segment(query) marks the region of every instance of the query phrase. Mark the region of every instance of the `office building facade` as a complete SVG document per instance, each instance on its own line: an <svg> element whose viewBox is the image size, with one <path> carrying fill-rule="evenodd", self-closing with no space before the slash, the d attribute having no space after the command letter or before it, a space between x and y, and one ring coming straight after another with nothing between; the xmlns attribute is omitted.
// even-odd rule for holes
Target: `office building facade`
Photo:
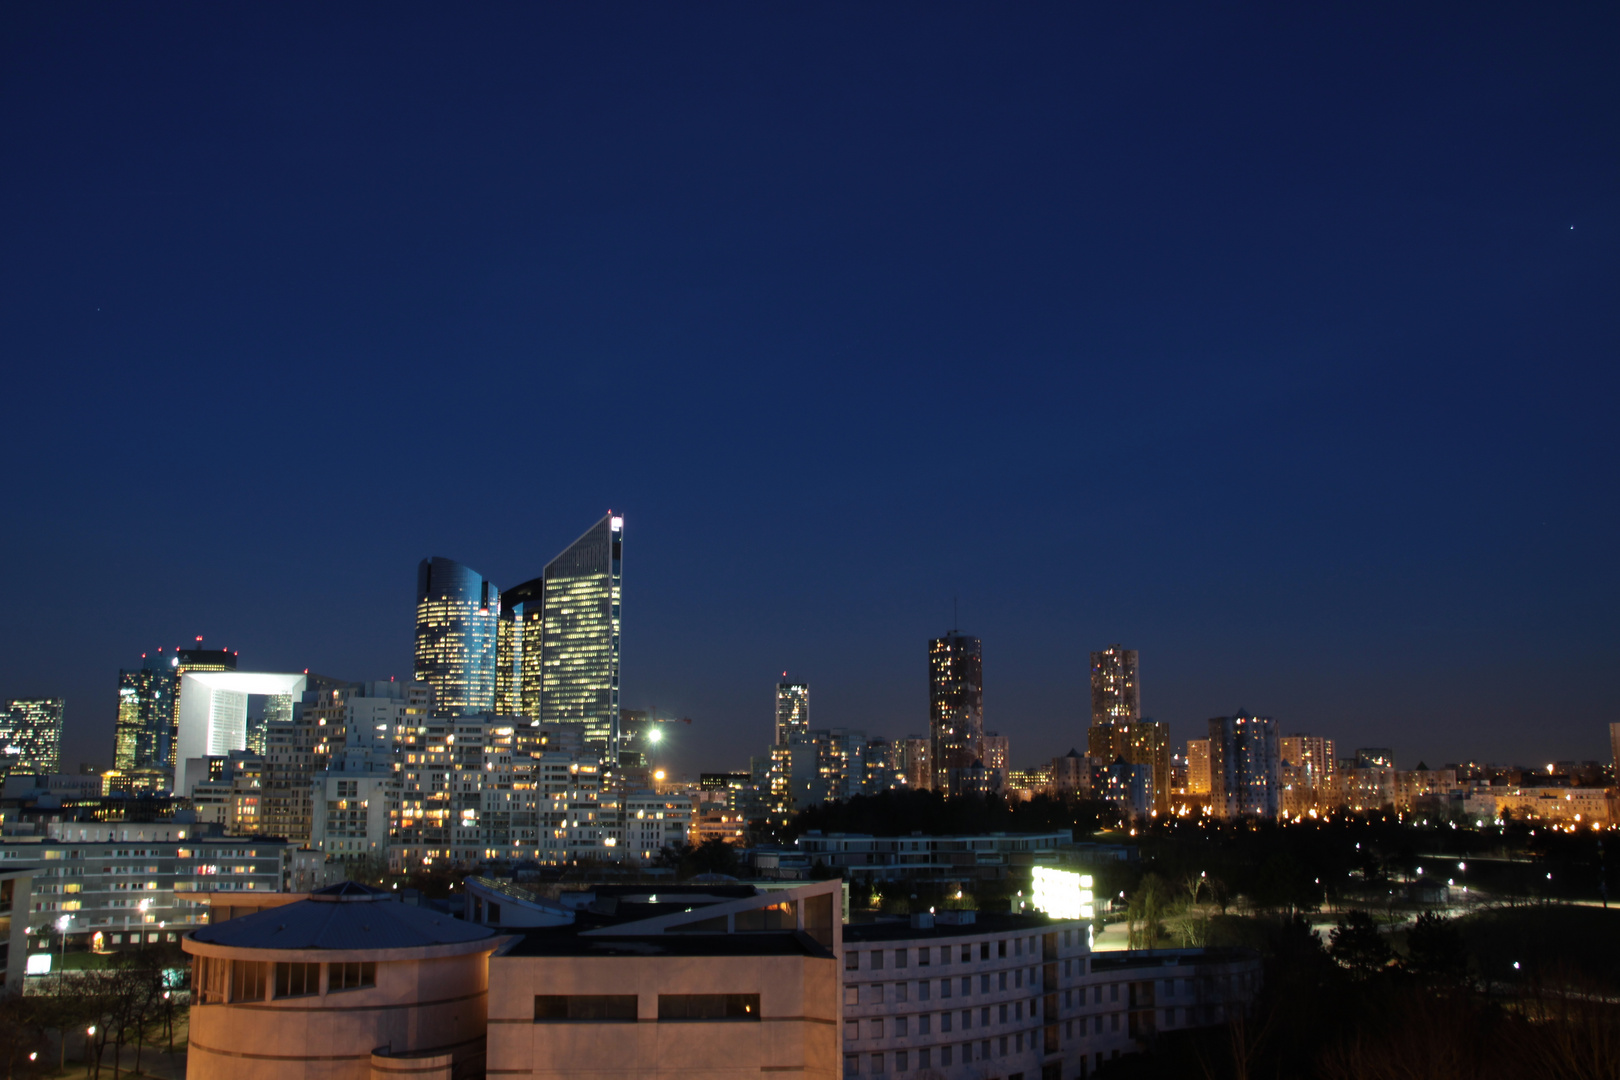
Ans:
<svg viewBox="0 0 1620 1080"><path fill-rule="evenodd" d="M931 640L929 652L931 789L949 794L960 794L965 788L970 768L982 758L984 736L982 678L982 644L980 639L953 631L943 637Z"/></svg>
<svg viewBox="0 0 1620 1080"><path fill-rule="evenodd" d="M6 701L0 709L0 770L5 773L48 774L59 772L60 767L62 729L65 701L60 698L20 698Z"/></svg>
<svg viewBox="0 0 1620 1080"><path fill-rule="evenodd" d="M415 663L416 680L433 687L436 710L447 717L492 712L496 699L498 629L501 599L498 587L476 571L450 559L435 556L422 560L418 567L416 598Z"/></svg>
<svg viewBox="0 0 1620 1080"><path fill-rule="evenodd" d="M497 650L498 662L495 711L500 715L524 716L534 720L541 719L542 651L545 580L542 576L504 591L501 595Z"/></svg>
<svg viewBox="0 0 1620 1080"><path fill-rule="evenodd" d="M617 763L620 698L620 635L621 627L623 518L610 512L549 563L544 571L540 717L544 724L577 724L583 728L586 747L611 766Z"/></svg>
<svg viewBox="0 0 1620 1080"><path fill-rule="evenodd" d="M174 699L177 687L179 654L161 649L143 655L140 667L119 671L118 706L115 730L114 768L123 772L139 769L158 769L170 772L177 716Z"/></svg>

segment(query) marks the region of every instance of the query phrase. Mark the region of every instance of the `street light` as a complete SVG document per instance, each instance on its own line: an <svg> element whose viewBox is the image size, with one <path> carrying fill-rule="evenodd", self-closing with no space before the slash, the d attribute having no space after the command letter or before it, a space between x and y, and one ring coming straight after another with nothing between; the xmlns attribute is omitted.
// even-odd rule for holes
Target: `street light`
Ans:
<svg viewBox="0 0 1620 1080"><path fill-rule="evenodd" d="M58 980L62 977L60 967L65 967L65 956L66 936L72 920L72 915L62 915L56 920L55 925L60 935L60 945L61 965L59 965Z"/></svg>

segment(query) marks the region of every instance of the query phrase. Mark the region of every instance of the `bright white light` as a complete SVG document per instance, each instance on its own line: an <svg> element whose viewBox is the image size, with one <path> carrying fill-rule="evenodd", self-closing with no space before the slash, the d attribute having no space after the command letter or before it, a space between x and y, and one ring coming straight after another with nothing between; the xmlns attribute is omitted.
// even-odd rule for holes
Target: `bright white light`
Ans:
<svg viewBox="0 0 1620 1080"><path fill-rule="evenodd" d="M622 517L613 517L610 522L610 527L612 531L623 531L624 521Z"/></svg>
<svg viewBox="0 0 1620 1080"><path fill-rule="evenodd" d="M1032 889L1031 906L1055 919L1090 919L1094 913L1093 879L1088 875L1039 866L1032 868Z"/></svg>
<svg viewBox="0 0 1620 1080"><path fill-rule="evenodd" d="M654 727L648 731L648 741L655 744L660 742L662 738L662 733L659 728Z"/></svg>
<svg viewBox="0 0 1620 1080"><path fill-rule="evenodd" d="M28 956L25 969L27 975L48 975L52 969L53 956L49 953L42 953Z"/></svg>

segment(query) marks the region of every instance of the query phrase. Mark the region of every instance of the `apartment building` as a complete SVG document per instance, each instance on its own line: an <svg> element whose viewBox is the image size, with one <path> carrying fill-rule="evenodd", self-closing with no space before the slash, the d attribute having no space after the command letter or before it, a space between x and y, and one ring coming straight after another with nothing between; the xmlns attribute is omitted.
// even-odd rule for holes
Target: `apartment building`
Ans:
<svg viewBox="0 0 1620 1080"><path fill-rule="evenodd" d="M1066 831L1032 834L991 833L960 836L877 837L861 834L809 832L797 839L796 847L812 866L819 863L849 879L883 880L902 877L931 876L946 878L975 877L994 878L1004 876L1010 868L1056 863L1060 848L1071 843L1072 836Z"/></svg>
<svg viewBox="0 0 1620 1080"><path fill-rule="evenodd" d="M73 822L51 825L48 838L0 842L0 874L11 866L35 866L26 920L29 934L36 935L66 919L66 933L72 943L102 949L174 940L187 929L205 922L205 904L189 895L203 891L253 891L271 893L286 890L293 871L292 846L284 841L224 836L218 829L195 825Z"/></svg>

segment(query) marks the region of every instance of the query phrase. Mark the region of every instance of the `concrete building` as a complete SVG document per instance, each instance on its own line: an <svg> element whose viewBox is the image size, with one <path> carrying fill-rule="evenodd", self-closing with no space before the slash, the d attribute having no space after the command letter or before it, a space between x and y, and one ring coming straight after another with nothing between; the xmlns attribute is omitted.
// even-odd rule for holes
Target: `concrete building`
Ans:
<svg viewBox="0 0 1620 1080"><path fill-rule="evenodd" d="M931 640L929 649L930 739L929 762L932 774L929 788L953 796L967 788L966 773L984 754L982 640L953 631L942 637ZM982 786L982 780L977 780L973 786Z"/></svg>
<svg viewBox="0 0 1620 1080"><path fill-rule="evenodd" d="M0 869L26 865L36 867L26 920L29 932L36 935L66 916L68 938L76 944L108 949L175 940L181 932L204 921L205 905L192 897L202 891L278 892L288 887L293 850L285 841L225 836L198 825L70 822L50 825L48 838L0 842Z"/></svg>
<svg viewBox="0 0 1620 1080"><path fill-rule="evenodd" d="M393 894L348 882L316 891L304 899L212 924L187 934L182 947L193 956L194 1001L191 1012L187 1080L271 1080L403 1077L432 1080L483 1074L490 954L507 940L489 928L398 902Z"/></svg>
<svg viewBox="0 0 1620 1080"><path fill-rule="evenodd" d="M62 730L65 702L62 698L20 698L5 701L0 707L0 773L52 774L60 769Z"/></svg>
<svg viewBox="0 0 1620 1080"><path fill-rule="evenodd" d="M21 993L26 967L32 879L38 867L0 863L0 986L7 995Z"/></svg>
<svg viewBox="0 0 1620 1080"><path fill-rule="evenodd" d="M1276 721L1267 717L1254 717L1241 710L1233 716L1213 718L1209 721L1211 808L1214 817L1224 819L1249 816L1275 820L1280 814L1280 764Z"/></svg>

